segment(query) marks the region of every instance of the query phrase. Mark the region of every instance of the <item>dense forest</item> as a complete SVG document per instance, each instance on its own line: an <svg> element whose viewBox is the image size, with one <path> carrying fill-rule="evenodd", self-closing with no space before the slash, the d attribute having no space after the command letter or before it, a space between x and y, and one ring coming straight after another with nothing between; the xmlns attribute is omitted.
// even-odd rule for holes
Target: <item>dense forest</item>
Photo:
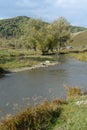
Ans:
<svg viewBox="0 0 87 130"><path fill-rule="evenodd" d="M19 16L14 18L8 19L0 20L0 47L3 48L9 48L18 49L22 48L27 49L34 49L36 51L38 49L42 51L44 53L46 51L52 51L60 49L60 47L65 46L66 43L70 41L70 34L76 32L82 31L86 29L87 28L78 27L70 25L68 21L65 18L61 17L53 22L51 23L49 23L45 22L40 19L34 19L24 16Z"/></svg>

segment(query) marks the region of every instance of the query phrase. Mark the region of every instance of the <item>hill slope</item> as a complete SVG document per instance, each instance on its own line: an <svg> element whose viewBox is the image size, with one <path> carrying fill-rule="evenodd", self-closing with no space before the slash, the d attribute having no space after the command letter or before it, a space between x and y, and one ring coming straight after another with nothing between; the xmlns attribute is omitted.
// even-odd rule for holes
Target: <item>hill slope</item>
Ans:
<svg viewBox="0 0 87 130"><path fill-rule="evenodd" d="M80 47L87 47L87 31L83 31L79 33L73 37L72 36L72 41L71 45L73 46Z"/></svg>
<svg viewBox="0 0 87 130"><path fill-rule="evenodd" d="M1 39L3 37L9 38L7 37L17 37L23 34L24 30L25 30L25 26L28 22L30 18L29 18L25 16L19 16L17 17L8 19L0 20L0 35Z"/></svg>

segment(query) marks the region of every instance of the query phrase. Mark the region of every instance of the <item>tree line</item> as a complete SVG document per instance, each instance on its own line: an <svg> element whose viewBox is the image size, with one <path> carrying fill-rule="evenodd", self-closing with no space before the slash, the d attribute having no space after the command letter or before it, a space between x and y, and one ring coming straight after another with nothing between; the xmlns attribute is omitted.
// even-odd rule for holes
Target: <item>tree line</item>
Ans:
<svg viewBox="0 0 87 130"><path fill-rule="evenodd" d="M44 22L40 19L33 19L23 16L25 17L22 16L11 19L3 20L0 21L0 45L1 47L5 47L17 49L23 48L26 49L31 49L36 50L34 51L41 50L42 52L42 54L49 51L54 52L54 50L59 51L62 47L66 46L67 42L71 41L70 40L71 26L70 24L65 18L61 17L56 20L53 22L49 24L49 23Z"/></svg>

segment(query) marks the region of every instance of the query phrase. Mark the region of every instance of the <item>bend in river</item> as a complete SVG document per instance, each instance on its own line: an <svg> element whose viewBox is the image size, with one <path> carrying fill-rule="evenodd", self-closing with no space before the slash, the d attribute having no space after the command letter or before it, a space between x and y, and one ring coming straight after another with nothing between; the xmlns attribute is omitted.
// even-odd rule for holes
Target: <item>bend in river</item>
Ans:
<svg viewBox="0 0 87 130"><path fill-rule="evenodd" d="M7 74L6 77L0 79L0 111L1 109L0 116L6 115L4 114L9 113L14 113L14 108L15 110L19 103L20 104L24 107L26 106L26 102L28 105L29 103L32 104L33 99L36 103L36 100L41 100L45 98L49 99L65 97L66 93L64 87L64 85L75 86L77 86L76 85L85 90L86 88L87 90L87 63L75 60L76 59L71 59L65 56L61 56L59 57L58 58L59 64L54 66L51 66L46 68L42 68L26 71L15 73Z"/></svg>

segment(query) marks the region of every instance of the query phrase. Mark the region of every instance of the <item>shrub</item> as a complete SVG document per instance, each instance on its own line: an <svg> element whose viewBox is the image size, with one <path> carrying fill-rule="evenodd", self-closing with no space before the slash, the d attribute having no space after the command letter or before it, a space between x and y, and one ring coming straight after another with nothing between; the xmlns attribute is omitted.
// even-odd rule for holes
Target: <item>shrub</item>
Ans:
<svg viewBox="0 0 87 130"><path fill-rule="evenodd" d="M82 95L81 90L79 87L66 87L67 93L67 99L71 99L75 97L80 96Z"/></svg>
<svg viewBox="0 0 87 130"><path fill-rule="evenodd" d="M15 116L8 119L6 119L3 121L2 122L1 128L0 130L48 130L55 121L53 120L56 120L59 116L61 112L60 104L61 103L56 101L56 103L54 102L50 102L46 101L40 105L33 108L29 108Z"/></svg>

